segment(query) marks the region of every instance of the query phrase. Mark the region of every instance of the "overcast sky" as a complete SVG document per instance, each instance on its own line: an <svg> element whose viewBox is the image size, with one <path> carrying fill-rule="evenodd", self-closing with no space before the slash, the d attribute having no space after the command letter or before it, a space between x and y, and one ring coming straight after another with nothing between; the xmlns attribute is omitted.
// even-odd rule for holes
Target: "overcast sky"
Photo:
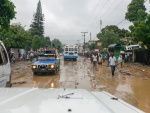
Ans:
<svg viewBox="0 0 150 113"><path fill-rule="evenodd" d="M52 39L56 38L63 42L61 43L70 44L74 44L78 42L77 39L81 44L84 41L81 32L88 32L86 35L86 40L87 42L90 38L90 33L91 31L92 40L96 40L96 34L100 31L100 20L102 20L102 25L101 27L103 28L107 25L118 25L119 28L123 28L128 29L128 25L132 24L127 21L123 21L125 17L125 12L126 14L128 4L132 1L130 0L41 0L42 10L42 12L45 16L44 27L45 25L45 36L48 36ZM12 23L18 23L20 22L24 27L25 25L25 29L29 29L30 24L33 19L33 13L35 13L36 12L37 4L39 0L10 0L15 4L16 8L15 11L17 12L16 17L16 19L12 20ZM150 4L146 1L146 6L149 11L150 9Z"/></svg>

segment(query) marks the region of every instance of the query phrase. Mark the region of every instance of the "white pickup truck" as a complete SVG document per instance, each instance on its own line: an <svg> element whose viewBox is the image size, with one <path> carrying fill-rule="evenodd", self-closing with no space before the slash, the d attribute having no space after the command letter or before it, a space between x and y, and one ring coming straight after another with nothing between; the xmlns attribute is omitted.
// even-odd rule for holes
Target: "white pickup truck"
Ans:
<svg viewBox="0 0 150 113"><path fill-rule="evenodd" d="M82 89L65 89L61 88L59 89L41 88L43 89L35 88L0 88L0 113L144 113L144 112L131 105L116 97L108 93L104 92L95 92L89 91Z"/></svg>
<svg viewBox="0 0 150 113"><path fill-rule="evenodd" d="M5 47L2 41L0 41L0 87L11 87L11 72L10 61Z"/></svg>

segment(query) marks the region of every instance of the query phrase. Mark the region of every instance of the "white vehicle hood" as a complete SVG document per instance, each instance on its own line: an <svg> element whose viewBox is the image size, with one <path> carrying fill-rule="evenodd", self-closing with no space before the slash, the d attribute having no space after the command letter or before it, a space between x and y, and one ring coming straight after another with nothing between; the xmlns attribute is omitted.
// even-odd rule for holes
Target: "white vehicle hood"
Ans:
<svg viewBox="0 0 150 113"><path fill-rule="evenodd" d="M90 92L86 90L80 89L48 89L28 88L0 88L0 113L145 113L140 110L134 107L119 99L118 100L112 99L111 98L115 96L113 96L105 92Z"/></svg>

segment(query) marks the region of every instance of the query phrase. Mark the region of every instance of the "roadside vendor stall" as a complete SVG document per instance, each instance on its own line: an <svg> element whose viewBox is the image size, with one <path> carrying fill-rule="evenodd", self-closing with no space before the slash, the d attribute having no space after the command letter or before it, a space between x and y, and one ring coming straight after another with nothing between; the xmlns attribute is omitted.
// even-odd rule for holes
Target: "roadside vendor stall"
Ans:
<svg viewBox="0 0 150 113"><path fill-rule="evenodd" d="M123 52L124 50L124 46L123 46L120 44L111 44L108 46L108 50L114 53L114 55L118 61L118 58L120 54L120 52Z"/></svg>

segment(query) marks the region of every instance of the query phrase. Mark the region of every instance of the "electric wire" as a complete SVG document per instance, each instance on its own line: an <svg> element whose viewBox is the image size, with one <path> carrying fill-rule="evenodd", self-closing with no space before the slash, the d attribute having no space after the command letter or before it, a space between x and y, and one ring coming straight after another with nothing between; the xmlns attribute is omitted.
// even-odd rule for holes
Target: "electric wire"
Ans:
<svg viewBox="0 0 150 113"><path fill-rule="evenodd" d="M92 24L93 24L95 19L97 18L104 8L106 4L108 1L104 1L106 2L104 3L102 8L95 18L93 20Z"/></svg>
<svg viewBox="0 0 150 113"><path fill-rule="evenodd" d="M120 25L124 20L125 22L125 19L124 19L120 21L116 26Z"/></svg>
<svg viewBox="0 0 150 113"><path fill-rule="evenodd" d="M93 15L100 2L100 0L99 0L95 8L89 18L87 22L88 23Z"/></svg>
<svg viewBox="0 0 150 113"><path fill-rule="evenodd" d="M124 0L122 0L111 12L111 14L107 16L107 20L108 18L114 11L116 9L122 4ZM122 21L117 24L118 25L124 21L123 19ZM98 28L100 26L98 25L94 30ZM102 15L101 19L103 17ZM104 15L106 14L105 12ZM107 9L107 11L108 11L108 10ZM105 18L106 18L106 17L105 16Z"/></svg>
<svg viewBox="0 0 150 113"><path fill-rule="evenodd" d="M115 11L113 11L116 10L124 1L125 0L123 0L116 6L118 7L113 8L115 9L113 10L108 14L110 15L108 15L106 20L105 21L110 18L108 18L108 17L112 15ZM104 18L102 19L104 19L107 17Z"/></svg>
<svg viewBox="0 0 150 113"><path fill-rule="evenodd" d="M101 19L106 13L106 12L110 10L114 3L115 5L116 2L118 0L115 0L115 2L113 2L110 6L110 8L99 18ZM94 29L95 30L96 29L100 26L98 24L98 27L95 27L95 29L93 27L92 32L93 30ZM105 3L107 3L106 1Z"/></svg>
<svg viewBox="0 0 150 113"><path fill-rule="evenodd" d="M97 4L92 13L89 17L89 18L85 24L83 26L84 28L87 24L88 25L89 22L94 13L98 6L100 2L100 0L99 0ZM104 0L102 0L101 4L103 1Z"/></svg>

